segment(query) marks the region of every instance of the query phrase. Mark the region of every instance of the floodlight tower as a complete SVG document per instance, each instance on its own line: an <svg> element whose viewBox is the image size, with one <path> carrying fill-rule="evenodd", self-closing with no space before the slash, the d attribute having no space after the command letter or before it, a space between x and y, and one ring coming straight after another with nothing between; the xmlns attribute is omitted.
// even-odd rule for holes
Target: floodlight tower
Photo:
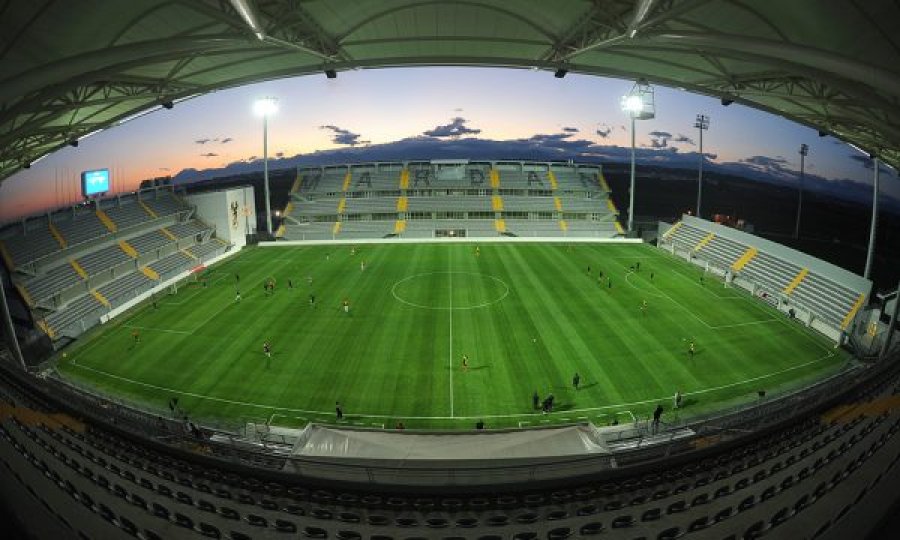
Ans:
<svg viewBox="0 0 900 540"><path fill-rule="evenodd" d="M272 97L264 97L256 100L254 104L254 112L263 118L263 143L264 165L264 186L266 217L267 232L270 238L272 234L272 223L270 201L270 194L268 168L268 156L267 133L268 117L277 111L277 99Z"/></svg>
<svg viewBox="0 0 900 540"><path fill-rule="evenodd" d="M629 233L633 231L634 202L635 186L635 121L655 118L655 108L654 91L646 81L640 80L635 83L630 92L621 98L621 107L623 111L629 114L631 121L631 159L630 182L628 228Z"/></svg>
<svg viewBox="0 0 900 540"><path fill-rule="evenodd" d="M709 128L709 118L707 115L697 114L694 126L699 132L699 163L698 186L696 213L697 218L701 218L702 185L704 156L703 151L703 132Z"/></svg>
<svg viewBox="0 0 900 540"><path fill-rule="evenodd" d="M798 203L796 221L794 235L795 240L799 238L803 195L804 183L804 176L805 158L808 154L809 148L807 144L802 144L799 151L800 157L800 172L798 190Z"/></svg>

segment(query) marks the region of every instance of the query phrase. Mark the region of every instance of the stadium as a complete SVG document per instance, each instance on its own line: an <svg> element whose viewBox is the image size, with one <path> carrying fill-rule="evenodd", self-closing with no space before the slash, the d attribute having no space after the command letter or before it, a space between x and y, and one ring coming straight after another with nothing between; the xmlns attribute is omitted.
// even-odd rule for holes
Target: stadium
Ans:
<svg viewBox="0 0 900 540"><path fill-rule="evenodd" d="M878 233L893 241L892 218L879 217L879 165L899 166L897 48L883 30L860 34L862 28L900 20L891 2L780 5L725 1L367 2L255 0L116 3L98 0L83 4L11 2L0 11L8 40L3 65L0 171L4 179L97 132L157 109L178 111L185 98L256 82L300 75L335 77L348 70L404 66L486 66L625 78L635 83L621 105L633 124L631 171L596 160L512 159L506 156L358 161L299 166L258 174L184 186L165 178L150 179L134 192L113 193L109 168L82 172L82 202L29 215L0 228L4 338L0 368L0 490L9 524L24 538L324 538L351 539L776 538L864 538L884 530L900 494L900 376L897 340L898 286L873 279ZM634 169L634 123L654 116L653 84L670 86L777 114L862 148L875 162L871 220L821 225L868 230L863 273L838 265L823 252L771 238L717 214L716 198L701 213L702 167L695 211L636 212L649 184ZM690 66L700 58L717 67L719 78ZM895 254L880 258L885 275L896 275Z"/></svg>

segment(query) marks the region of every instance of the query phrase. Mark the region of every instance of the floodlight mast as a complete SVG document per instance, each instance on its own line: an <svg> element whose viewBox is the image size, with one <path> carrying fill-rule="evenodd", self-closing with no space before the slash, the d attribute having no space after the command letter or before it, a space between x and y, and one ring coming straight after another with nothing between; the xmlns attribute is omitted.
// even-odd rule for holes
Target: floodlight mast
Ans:
<svg viewBox="0 0 900 540"><path fill-rule="evenodd" d="M699 163L698 186L696 211L696 215L699 219L701 216L702 188L704 154L703 151L703 132L709 128L709 117L702 114L697 114L694 126L699 132Z"/></svg>
<svg viewBox="0 0 900 540"><path fill-rule="evenodd" d="M871 214L869 239L864 274L864 278L870 279L875 244L876 240L879 194L879 182L880 162L878 157L874 156L872 160L874 169L873 184L872 215Z"/></svg>
<svg viewBox="0 0 900 540"><path fill-rule="evenodd" d="M645 81L640 80L635 83L628 95L621 97L621 107L624 112L628 113L631 119L631 161L630 178L628 224L627 233L633 232L636 160L635 119L651 119L655 117L655 106L653 90Z"/></svg>
<svg viewBox="0 0 900 540"><path fill-rule="evenodd" d="M267 233L270 238L272 234L272 225L270 195L268 168L268 138L267 133L268 117L277 111L277 99L272 97L265 97L257 100L254 104L254 110L256 114L263 117L263 142L264 164L264 187Z"/></svg>
<svg viewBox="0 0 900 540"><path fill-rule="evenodd" d="M794 238L798 240L800 230L802 206L803 199L804 181L805 158L808 154L809 148L807 144L802 144L799 151L800 157L800 172L798 190L798 203L796 221L794 234Z"/></svg>

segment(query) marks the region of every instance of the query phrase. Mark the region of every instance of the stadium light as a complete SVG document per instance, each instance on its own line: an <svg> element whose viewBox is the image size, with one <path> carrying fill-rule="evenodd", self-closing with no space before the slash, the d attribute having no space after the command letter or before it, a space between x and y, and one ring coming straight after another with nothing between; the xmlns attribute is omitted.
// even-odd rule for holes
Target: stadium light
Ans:
<svg viewBox="0 0 900 540"><path fill-rule="evenodd" d="M804 181L805 158L808 154L809 148L807 144L801 144L799 152L800 156L800 172L798 190L798 203L796 221L794 235L795 240L799 238L803 195Z"/></svg>
<svg viewBox="0 0 900 540"><path fill-rule="evenodd" d="M631 119L631 161L630 182L628 228L628 233L632 232L633 228L635 181L635 120L651 119L655 117L655 103L653 89L644 80L639 80L634 85L629 93L621 99L621 107L624 112L628 113Z"/></svg>
<svg viewBox="0 0 900 540"><path fill-rule="evenodd" d="M266 215L267 233L271 238L272 232L272 227L268 166L268 153L267 134L268 118L277 111L277 99L272 97L265 97L256 100L254 104L254 112L258 115L263 117L263 143L264 165L264 190L266 210Z"/></svg>
<svg viewBox="0 0 900 540"><path fill-rule="evenodd" d="M698 218L702 218L701 213L702 191L703 164L704 160L703 147L703 132L709 129L709 117L702 114L697 114L694 126L699 132L699 162L698 185L696 215Z"/></svg>

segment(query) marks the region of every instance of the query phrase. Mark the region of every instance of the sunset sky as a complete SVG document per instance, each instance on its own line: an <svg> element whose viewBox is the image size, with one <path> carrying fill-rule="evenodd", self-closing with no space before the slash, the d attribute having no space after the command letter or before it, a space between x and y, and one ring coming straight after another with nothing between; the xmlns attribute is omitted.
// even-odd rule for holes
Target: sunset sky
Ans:
<svg viewBox="0 0 900 540"><path fill-rule="evenodd" d="M381 144L422 135L442 125L481 131L462 135L495 140L523 139L538 134L565 134L572 139L585 139L600 145L629 146L628 119L619 106L620 97L629 91L633 82L571 74L559 80L547 72L490 68L402 68L343 72L333 81L318 75L267 82L213 93L176 104L173 110L159 110L83 140L78 148L66 148L4 181L0 189L0 222L79 200L79 172L95 168L110 168L115 191L132 191L142 179L176 173L185 168L216 168L262 155L262 121L253 115L252 102L260 96L277 97L280 109L269 123L269 154L291 156L356 144ZM724 108L718 100L664 87L655 87L657 116L652 120L637 122L637 145L664 152L696 152L697 130L692 127L697 113L711 116L710 129L704 135L704 152L715 156L714 163L742 163L762 167L775 167L781 171L799 169L798 149L802 142L811 146L805 170L830 180L849 179L870 186L872 172L864 167L861 153L830 137L821 138L812 130L772 115L735 104ZM900 185L892 171L883 186L887 194L900 199Z"/></svg>

